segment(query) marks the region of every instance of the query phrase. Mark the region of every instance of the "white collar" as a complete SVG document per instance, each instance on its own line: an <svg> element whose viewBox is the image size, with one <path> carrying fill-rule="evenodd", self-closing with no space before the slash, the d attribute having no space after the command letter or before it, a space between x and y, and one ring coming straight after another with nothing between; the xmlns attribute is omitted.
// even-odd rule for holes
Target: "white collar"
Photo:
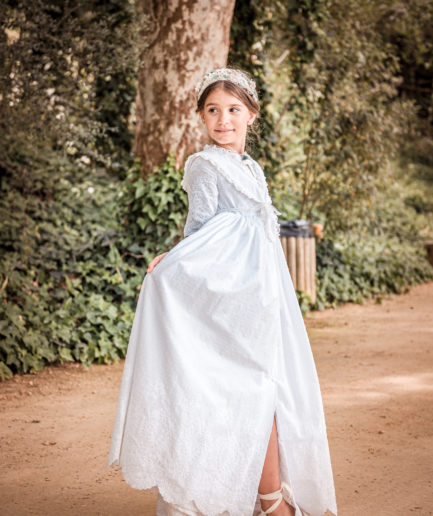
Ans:
<svg viewBox="0 0 433 516"><path fill-rule="evenodd" d="M225 148L220 146L216 144L205 144L204 149L205 150L213 150L227 154L231 155L236 158L240 160L252 159L250 155L246 152L242 154L234 150Z"/></svg>

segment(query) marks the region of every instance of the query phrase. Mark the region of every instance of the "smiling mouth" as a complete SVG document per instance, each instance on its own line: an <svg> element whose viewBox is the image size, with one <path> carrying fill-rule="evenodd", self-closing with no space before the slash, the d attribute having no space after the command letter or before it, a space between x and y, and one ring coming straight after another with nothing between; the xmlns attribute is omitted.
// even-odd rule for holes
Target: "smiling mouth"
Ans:
<svg viewBox="0 0 433 516"><path fill-rule="evenodd" d="M225 132L230 132L234 129L220 130L216 129L216 132L227 133Z"/></svg>

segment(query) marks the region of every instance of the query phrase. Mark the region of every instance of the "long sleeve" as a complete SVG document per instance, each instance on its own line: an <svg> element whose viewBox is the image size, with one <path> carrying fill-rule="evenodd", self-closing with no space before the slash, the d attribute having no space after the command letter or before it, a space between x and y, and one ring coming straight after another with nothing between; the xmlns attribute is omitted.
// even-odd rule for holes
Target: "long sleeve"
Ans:
<svg viewBox="0 0 433 516"><path fill-rule="evenodd" d="M193 159L188 162L185 166L185 172L182 184L188 195L188 200L189 206L187 218L184 229L184 236L186 237L198 230L206 222L216 214L218 202L217 172L213 165L206 160L199 156L192 156Z"/></svg>

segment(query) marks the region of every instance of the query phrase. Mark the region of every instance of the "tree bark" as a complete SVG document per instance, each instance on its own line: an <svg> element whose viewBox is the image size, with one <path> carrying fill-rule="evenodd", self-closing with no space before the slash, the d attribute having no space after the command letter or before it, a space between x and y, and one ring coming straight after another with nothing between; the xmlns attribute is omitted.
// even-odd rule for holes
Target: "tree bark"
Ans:
<svg viewBox="0 0 433 516"><path fill-rule="evenodd" d="M203 75L212 69L226 65L229 47L230 29L233 15L235 0L137 0L137 10L145 15L146 24L142 31L146 47L142 52L138 77L138 88L136 102L136 128L134 146L135 155L141 158L143 166L143 175L147 176L154 168L162 163L169 152L175 152L177 168L182 166L187 156L201 148L206 139L206 133L202 126L199 116L195 111L196 103L194 88Z"/></svg>

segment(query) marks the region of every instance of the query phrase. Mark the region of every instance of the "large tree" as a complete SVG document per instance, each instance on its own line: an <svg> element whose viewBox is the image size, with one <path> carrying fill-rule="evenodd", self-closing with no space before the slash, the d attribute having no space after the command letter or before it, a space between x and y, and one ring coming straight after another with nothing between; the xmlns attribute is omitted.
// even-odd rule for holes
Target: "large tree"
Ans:
<svg viewBox="0 0 433 516"><path fill-rule="evenodd" d="M229 46L229 38L235 0L162 0L137 0L137 8L143 15L143 39L145 43L140 60L136 106L136 128L134 149L136 155L142 159L144 176L148 174L157 166L162 163L169 152L176 152L176 166L181 166L188 154L197 150L205 140L205 135L195 112L195 102L194 87L204 73L211 69L226 65Z"/></svg>

